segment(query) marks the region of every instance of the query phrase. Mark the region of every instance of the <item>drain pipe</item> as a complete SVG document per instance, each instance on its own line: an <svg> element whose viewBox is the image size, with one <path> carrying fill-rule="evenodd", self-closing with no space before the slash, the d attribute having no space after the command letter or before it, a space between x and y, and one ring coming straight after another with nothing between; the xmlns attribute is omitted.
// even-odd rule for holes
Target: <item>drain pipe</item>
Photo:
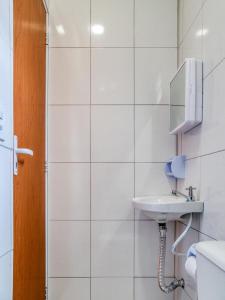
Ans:
<svg viewBox="0 0 225 300"><path fill-rule="evenodd" d="M160 244L159 264L158 269L158 283L160 288L164 293L168 294L173 291L177 288L179 287L184 288L184 279L181 279L179 280L175 278L169 285L166 285L165 278L165 266L166 246L166 234L167 230L166 223L159 223Z"/></svg>

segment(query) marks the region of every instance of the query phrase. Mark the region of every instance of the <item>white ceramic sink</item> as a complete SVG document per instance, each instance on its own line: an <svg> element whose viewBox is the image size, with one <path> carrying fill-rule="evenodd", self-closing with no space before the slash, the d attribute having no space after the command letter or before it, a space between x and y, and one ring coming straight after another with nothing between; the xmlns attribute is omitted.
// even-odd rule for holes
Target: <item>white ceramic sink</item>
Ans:
<svg viewBox="0 0 225 300"><path fill-rule="evenodd" d="M174 195L162 195L160 196L155 196L137 197L133 199L133 204L136 209L142 210L145 214L147 216L151 219L153 219L159 223L177 220L183 215L190 213L199 213L203 211L203 202L197 201L187 201L185 197L178 196Z"/></svg>

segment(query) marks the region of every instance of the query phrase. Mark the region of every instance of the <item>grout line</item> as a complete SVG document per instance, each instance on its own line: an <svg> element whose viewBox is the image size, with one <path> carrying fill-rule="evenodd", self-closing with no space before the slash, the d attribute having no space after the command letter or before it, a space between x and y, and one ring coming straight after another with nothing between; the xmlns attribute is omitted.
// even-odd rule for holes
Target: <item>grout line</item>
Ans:
<svg viewBox="0 0 225 300"><path fill-rule="evenodd" d="M91 219L93 220L87 219L49 219L48 222L90 222L90 221L94 223L95 222L136 222L140 221L151 222L155 222L154 220L150 219L137 219L133 218L131 219Z"/></svg>
<svg viewBox="0 0 225 300"><path fill-rule="evenodd" d="M208 156L214 155L222 152L225 152L225 149L221 149L221 150L216 151L204 154L197 156L191 157L186 159L186 161L190 161L195 159L202 158Z"/></svg>
<svg viewBox="0 0 225 300"><path fill-rule="evenodd" d="M157 276L91 276L93 277L83 276L84 277L80 276L50 276L47 278L52 279L68 279L72 278L77 279L89 279L93 278L98 279L111 279L115 278L126 279L124 278L131 279L157 279ZM174 278L173 276L165 276L165 278L169 279Z"/></svg>
<svg viewBox="0 0 225 300"><path fill-rule="evenodd" d="M216 71L218 67L225 61L225 57L221 58L221 60L207 73L203 79L204 81L208 79L208 76L209 78L211 74L214 73L215 69Z"/></svg>
<svg viewBox="0 0 225 300"><path fill-rule="evenodd" d="M94 46L88 47L90 46L49 46L50 49L90 49L88 48L97 49L131 49L135 48L140 49L176 49L179 47L175 46L174 47L172 46L163 47L161 46L107 46L100 46L98 47Z"/></svg>
<svg viewBox="0 0 225 300"><path fill-rule="evenodd" d="M130 107L134 105L134 103L126 104L119 103L117 104L114 103L110 104L106 103L96 104L94 103L80 104L73 103L69 104L70 103L57 104L51 103L47 106L51 107L55 107L70 106L75 106L73 107L80 106L103 106L101 107L110 106L126 106ZM157 104L151 103L147 104L135 103L136 106L168 106L169 108L170 104ZM175 106L179 106L179 105L173 105Z"/></svg>
<svg viewBox="0 0 225 300"><path fill-rule="evenodd" d="M211 238L209 239L217 240L215 238L205 233L204 233L197 229L191 226L191 229L205 236ZM187 224L179 220L176 222L178 222L183 225L187 227Z"/></svg>
<svg viewBox="0 0 225 300"><path fill-rule="evenodd" d="M4 258L6 256L11 253L13 253L14 250L12 249L9 250L0 255L0 259Z"/></svg>
<svg viewBox="0 0 225 300"><path fill-rule="evenodd" d="M180 42L179 43L179 38L178 41L178 48L181 47L184 42L185 39L192 28L197 19L200 15L200 12L201 14L205 3L202 3L200 8L197 13L193 19L191 23L187 29L185 33L183 33L183 13L182 16L182 38ZM182 13L184 10L184 4L183 6Z"/></svg>
<svg viewBox="0 0 225 300"><path fill-rule="evenodd" d="M92 166L91 162L92 160L92 154L91 156L92 150L92 110L91 106L92 102L92 48L91 50L92 42L92 34L91 30L92 22L92 0L90 0L90 89L90 105L89 103L90 111L90 156L90 213L90 258L90 283L89 281L90 287L90 296L89 294L90 300L91 300L92 296L92 279L91 281L92 275L92 220L91 222L92 216Z"/></svg>
<svg viewBox="0 0 225 300"><path fill-rule="evenodd" d="M0 144L0 149L3 148L6 150L13 151L13 148L2 144Z"/></svg>
<svg viewBox="0 0 225 300"><path fill-rule="evenodd" d="M105 161L101 161L97 162L95 161L89 162L85 161L81 162L83 161L51 161L47 163L50 164L87 164L91 163L92 164L162 164L166 163L166 161L156 162L149 161L147 162L133 162L131 161L127 162L111 161L113 162Z"/></svg>
<svg viewBox="0 0 225 300"><path fill-rule="evenodd" d="M135 109L136 99L136 55L135 47L136 43L136 37L135 30L136 26L135 21L136 23L135 14L136 4L135 0L133 0L133 46L134 44L133 53L133 94L133 105L134 103L133 110L133 124L134 150L134 159L133 170L134 174L133 183L134 185L133 190L134 196L135 198L136 190L135 186L136 180L136 167L135 163L136 155L136 143L135 132L136 124L135 126L136 120L136 113ZM136 233L135 213L135 209L133 207L133 215L134 219L133 226L133 300L135 300L135 261L136 253L135 249L136 245L135 237Z"/></svg>

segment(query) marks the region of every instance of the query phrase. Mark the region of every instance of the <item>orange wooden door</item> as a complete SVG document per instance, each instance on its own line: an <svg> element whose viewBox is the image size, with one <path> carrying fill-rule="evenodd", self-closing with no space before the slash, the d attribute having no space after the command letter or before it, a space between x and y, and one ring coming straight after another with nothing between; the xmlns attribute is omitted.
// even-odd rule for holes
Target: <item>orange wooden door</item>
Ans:
<svg viewBox="0 0 225 300"><path fill-rule="evenodd" d="M14 176L14 273L13 296L13 300L43 300L45 297L45 101L46 45L46 14L45 9L41 0L14 0L14 132L18 139L18 147L31 149L35 152L33 157L26 156L22 154L18 154L18 176Z"/></svg>

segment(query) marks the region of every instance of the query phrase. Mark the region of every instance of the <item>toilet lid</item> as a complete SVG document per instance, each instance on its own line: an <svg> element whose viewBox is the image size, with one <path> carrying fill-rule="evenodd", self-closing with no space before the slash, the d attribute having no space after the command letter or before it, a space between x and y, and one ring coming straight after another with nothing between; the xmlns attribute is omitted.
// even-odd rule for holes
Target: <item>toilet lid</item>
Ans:
<svg viewBox="0 0 225 300"><path fill-rule="evenodd" d="M204 241L206 242L201 242L197 244L196 245L197 255L199 253L208 259L213 263L223 270L225 271L225 241Z"/></svg>

